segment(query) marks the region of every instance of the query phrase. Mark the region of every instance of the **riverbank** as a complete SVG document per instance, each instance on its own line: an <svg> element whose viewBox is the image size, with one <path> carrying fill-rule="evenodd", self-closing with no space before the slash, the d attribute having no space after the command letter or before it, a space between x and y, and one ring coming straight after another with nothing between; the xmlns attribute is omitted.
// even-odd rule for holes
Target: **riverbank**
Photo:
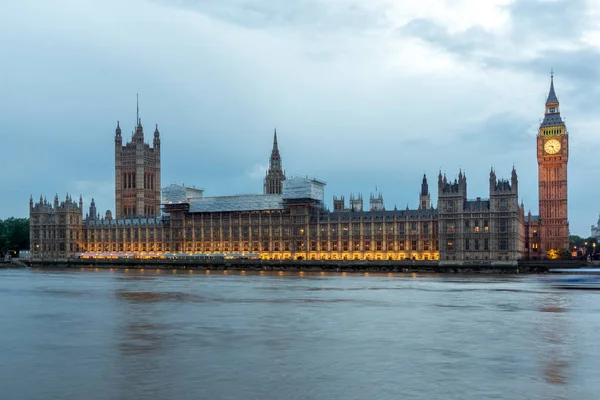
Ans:
<svg viewBox="0 0 600 400"><path fill-rule="evenodd" d="M31 267L94 268L140 269L147 268L171 270L171 269L188 270L276 271L337 272L390 272L425 273L547 273L550 268L581 268L590 266L584 261L532 261L473 263L466 264L432 261L406 260L397 261L389 260L372 260L368 261L358 260L171 260L163 259L159 260L123 259L116 260L106 259L70 259L66 260L20 260L21 266L25 265Z"/></svg>

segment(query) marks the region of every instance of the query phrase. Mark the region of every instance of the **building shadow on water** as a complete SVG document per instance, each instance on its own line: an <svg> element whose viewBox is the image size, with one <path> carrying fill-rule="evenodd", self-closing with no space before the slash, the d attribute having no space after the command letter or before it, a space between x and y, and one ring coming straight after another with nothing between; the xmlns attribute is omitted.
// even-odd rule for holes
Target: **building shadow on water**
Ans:
<svg viewBox="0 0 600 400"><path fill-rule="evenodd" d="M539 346L539 361L544 380L558 391L553 391L551 398L556 399L568 398L562 390L558 390L557 386L566 387L569 383L569 371L572 367L573 359L572 350L569 344L569 339L571 334L569 324L568 301L566 296L562 293L558 292L554 292L545 297L539 308L541 315L537 329L540 341Z"/></svg>

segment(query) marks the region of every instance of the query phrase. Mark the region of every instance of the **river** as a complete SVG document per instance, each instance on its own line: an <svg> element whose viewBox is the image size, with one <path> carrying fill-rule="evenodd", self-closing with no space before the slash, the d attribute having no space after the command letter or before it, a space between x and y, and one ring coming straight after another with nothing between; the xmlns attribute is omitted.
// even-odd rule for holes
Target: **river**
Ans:
<svg viewBox="0 0 600 400"><path fill-rule="evenodd" d="M471 276L455 275L252 273L144 271L0 269L0 398L6 399L439 399L599 399L600 384L600 292L553 290L539 283L539 276Z"/></svg>

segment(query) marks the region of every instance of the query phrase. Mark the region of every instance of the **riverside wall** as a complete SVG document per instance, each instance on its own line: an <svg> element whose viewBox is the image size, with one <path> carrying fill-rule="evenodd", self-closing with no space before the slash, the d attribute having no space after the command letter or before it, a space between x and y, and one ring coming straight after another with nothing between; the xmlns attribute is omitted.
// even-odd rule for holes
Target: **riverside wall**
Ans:
<svg viewBox="0 0 600 400"><path fill-rule="evenodd" d="M33 267L72 268L94 268L141 269L145 268L158 269L203 270L260 271L355 272L442 273L546 273L551 268L576 268L589 267L590 265L584 261L571 260L567 261L537 261L501 262L459 264L441 263L435 261L405 260L401 261L385 260L371 260L367 261L357 260L190 260L150 259L146 260L136 259L68 259L64 260L21 260L22 265Z"/></svg>

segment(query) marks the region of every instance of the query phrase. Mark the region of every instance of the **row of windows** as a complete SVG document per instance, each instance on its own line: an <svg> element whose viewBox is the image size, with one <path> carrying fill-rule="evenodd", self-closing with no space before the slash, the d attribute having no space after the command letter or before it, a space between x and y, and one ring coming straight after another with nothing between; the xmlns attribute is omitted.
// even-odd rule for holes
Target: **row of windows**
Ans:
<svg viewBox="0 0 600 400"><path fill-rule="evenodd" d="M423 241L393 242L364 240L366 241L345 241L340 243L323 241L311 241L307 243L303 241L248 242L235 242L231 243L225 242L198 242L185 244L187 251L256 251L338 251L437 251L437 242L431 241ZM162 251L171 245L167 243L106 243L104 244L88 244L84 247L86 251Z"/></svg>
<svg viewBox="0 0 600 400"><path fill-rule="evenodd" d="M489 244L489 239L485 239L481 241L478 239L464 239L464 251L477 251L481 250L486 251L490 250ZM497 244L498 250L503 251L509 250L509 243L508 239L498 239ZM459 251L458 247L455 241L450 240L446 242L446 251Z"/></svg>

